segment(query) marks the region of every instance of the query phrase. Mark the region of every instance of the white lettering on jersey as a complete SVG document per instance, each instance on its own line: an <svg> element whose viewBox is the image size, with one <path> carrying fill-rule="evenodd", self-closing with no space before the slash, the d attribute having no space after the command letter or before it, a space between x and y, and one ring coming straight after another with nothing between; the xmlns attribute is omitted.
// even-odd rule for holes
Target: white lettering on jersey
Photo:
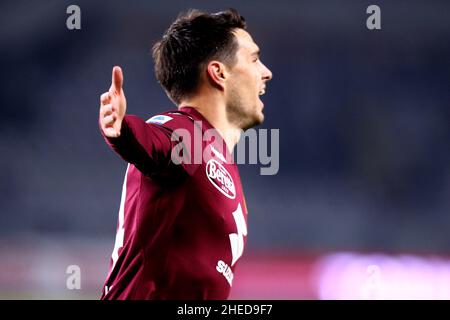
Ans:
<svg viewBox="0 0 450 320"><path fill-rule="evenodd" d="M232 282L234 277L234 275L230 267L224 261L220 260L217 263L216 270L224 276L228 282L230 286L232 286Z"/></svg>
<svg viewBox="0 0 450 320"><path fill-rule="evenodd" d="M106 292L104 294L105 296L109 293L112 288L112 284L111 286L107 287L109 286L105 286L104 292Z"/></svg>
<svg viewBox="0 0 450 320"><path fill-rule="evenodd" d="M127 182L127 178L129 166L128 164L125 174L122 191L121 198L119 213L119 224L116 236L114 249L113 250L112 256L113 264L111 270L112 271L118 259L118 253L119 249L123 247L124 235L124 211L125 207L126 195L127 187L126 189Z"/></svg>
<svg viewBox="0 0 450 320"><path fill-rule="evenodd" d="M237 260L242 256L244 248L244 238L247 234L247 228L245 220L240 203L239 202L237 210L232 213L237 227L237 234L235 233L229 234L230 241L232 253L232 261L231 266L234 266Z"/></svg>

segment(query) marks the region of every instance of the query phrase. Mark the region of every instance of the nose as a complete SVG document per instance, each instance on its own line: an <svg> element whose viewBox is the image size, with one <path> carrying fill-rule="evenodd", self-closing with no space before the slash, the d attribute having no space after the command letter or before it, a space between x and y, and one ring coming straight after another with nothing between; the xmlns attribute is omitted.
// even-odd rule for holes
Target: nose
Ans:
<svg viewBox="0 0 450 320"><path fill-rule="evenodd" d="M262 79L266 82L272 79L273 75L270 69L268 69L263 63L263 68Z"/></svg>

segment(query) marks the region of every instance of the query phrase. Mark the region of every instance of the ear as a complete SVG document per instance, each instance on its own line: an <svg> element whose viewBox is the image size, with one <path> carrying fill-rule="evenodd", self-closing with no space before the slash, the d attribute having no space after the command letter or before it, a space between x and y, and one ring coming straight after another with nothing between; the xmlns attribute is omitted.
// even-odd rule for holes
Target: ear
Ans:
<svg viewBox="0 0 450 320"><path fill-rule="evenodd" d="M225 88L225 82L227 75L224 64L218 61L213 60L208 63L207 68L207 76L210 83L214 86L223 91Z"/></svg>

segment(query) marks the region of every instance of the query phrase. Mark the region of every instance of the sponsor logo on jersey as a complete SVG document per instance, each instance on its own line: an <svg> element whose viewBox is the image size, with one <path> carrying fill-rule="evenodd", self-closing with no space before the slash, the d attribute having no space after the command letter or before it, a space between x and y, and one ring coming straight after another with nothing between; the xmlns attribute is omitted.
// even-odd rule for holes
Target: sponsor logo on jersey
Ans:
<svg viewBox="0 0 450 320"><path fill-rule="evenodd" d="M154 116L145 122L149 123L153 123L162 125L163 124L173 119L172 117L164 115L156 115L158 116Z"/></svg>
<svg viewBox="0 0 450 320"><path fill-rule="evenodd" d="M206 174L211 183L223 194L230 199L234 199L236 196L236 191L234 183L232 177L222 164L220 164L216 159L211 159L207 162L206 169Z"/></svg>

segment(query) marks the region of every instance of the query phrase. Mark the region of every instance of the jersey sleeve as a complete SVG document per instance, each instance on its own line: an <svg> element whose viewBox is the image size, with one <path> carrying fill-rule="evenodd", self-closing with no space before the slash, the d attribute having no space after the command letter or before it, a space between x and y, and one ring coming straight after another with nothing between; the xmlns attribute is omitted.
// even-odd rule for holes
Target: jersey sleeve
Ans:
<svg viewBox="0 0 450 320"><path fill-rule="evenodd" d="M145 175L153 175L163 170L169 166L171 158L172 143L171 138L171 129L154 122L148 123L136 116L132 115L126 115L123 120L120 137L114 138L109 138L104 135L102 129L101 132L106 142L120 157L137 168Z"/></svg>

